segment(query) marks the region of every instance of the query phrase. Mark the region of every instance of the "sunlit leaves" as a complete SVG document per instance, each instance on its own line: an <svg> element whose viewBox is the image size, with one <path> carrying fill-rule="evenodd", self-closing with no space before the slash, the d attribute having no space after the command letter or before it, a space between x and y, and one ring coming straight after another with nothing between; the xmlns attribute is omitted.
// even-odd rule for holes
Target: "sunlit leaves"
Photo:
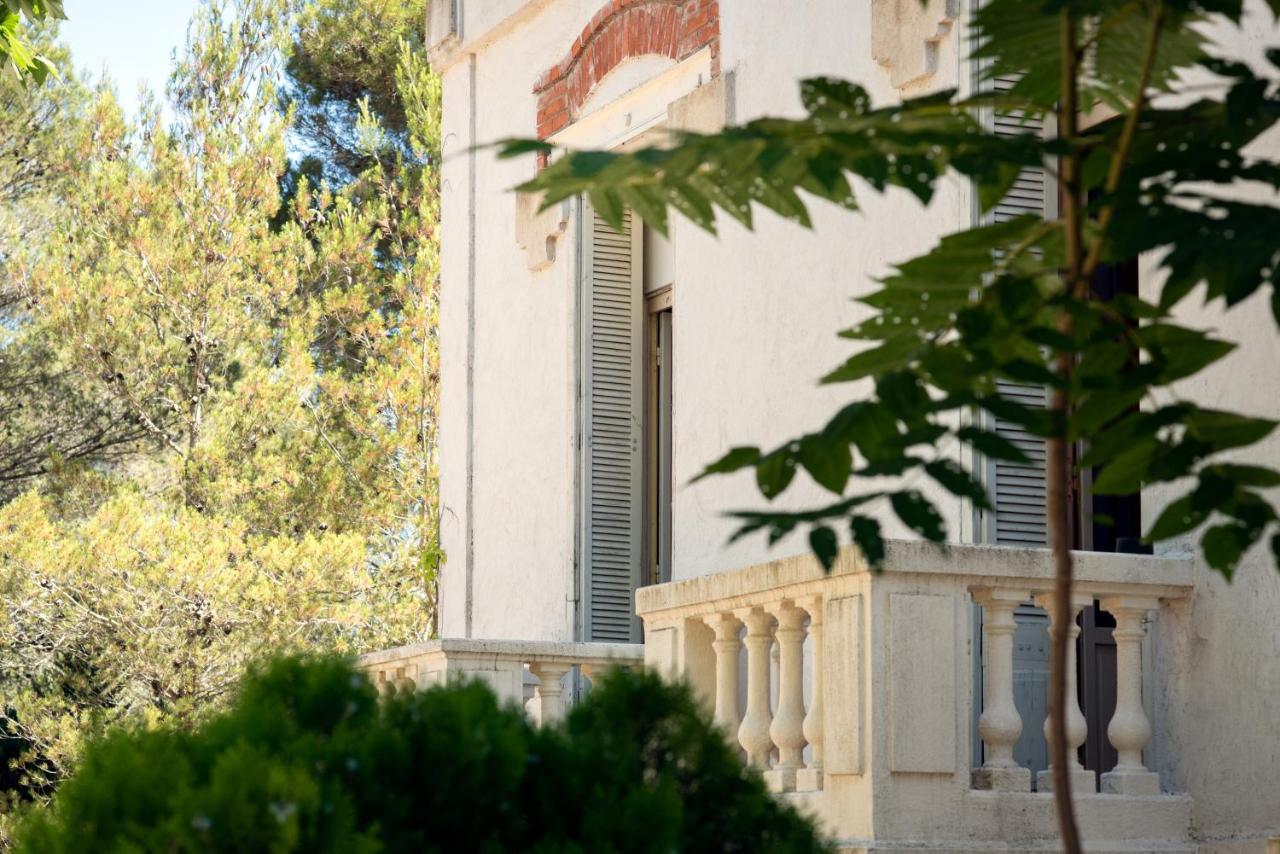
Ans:
<svg viewBox="0 0 1280 854"><path fill-rule="evenodd" d="M517 189L542 193L544 207L577 194L588 194L598 214L616 226L625 207L635 208L650 225L666 233L666 207L672 207L701 227L714 231L717 208L750 228L753 203L807 227L810 222L807 204L798 190L853 210L858 206L848 176L858 176L878 191L897 185L926 203L932 198L939 178L950 167L977 179L992 202L1002 194L1017 174L1003 164L1035 165L1043 155L1041 142L1031 138L1005 139L982 134L971 112L951 102L948 92L900 105L873 109L866 91L843 80L815 78L802 82L802 97L810 113L805 119L760 119L714 136L675 132L672 146L656 146L629 153L591 151L567 152ZM499 142L500 156L510 157L544 149L527 139Z"/></svg>
<svg viewBox="0 0 1280 854"><path fill-rule="evenodd" d="M27 24L38 23L48 20L66 20L62 0L4 0L0 8L0 64L8 65L10 70L22 81L40 85L51 75L57 75L56 67L50 58L40 53L28 40L23 32L24 18Z"/></svg>
<svg viewBox="0 0 1280 854"><path fill-rule="evenodd" d="M909 364L922 343L918 338L909 334L904 334L852 356L841 366L822 378L822 383L836 383L853 381L899 369Z"/></svg>
<svg viewBox="0 0 1280 854"><path fill-rule="evenodd" d="M1187 414L1185 421L1189 434L1211 446L1215 452L1253 444L1268 436L1277 427L1277 421L1241 415L1226 411L1197 408Z"/></svg>
<svg viewBox="0 0 1280 854"><path fill-rule="evenodd" d="M1150 88L1166 92L1175 81L1176 70L1197 63L1204 55L1204 37L1192 26L1199 18L1173 3L1154 4L1133 0L1110 0L1100 3L1076 4L1076 44L1088 50L1089 72L1077 81L1082 112L1088 113L1099 103L1122 111L1132 104L1141 74L1145 46L1154 28L1158 28L1159 45L1150 77ZM1059 6L1046 7L1015 0L988 0L975 10L973 28L975 55L983 60L982 75L988 86L1000 81L1015 81L1008 89L1010 96L1033 112L1051 112L1062 96L1062 47Z"/></svg>

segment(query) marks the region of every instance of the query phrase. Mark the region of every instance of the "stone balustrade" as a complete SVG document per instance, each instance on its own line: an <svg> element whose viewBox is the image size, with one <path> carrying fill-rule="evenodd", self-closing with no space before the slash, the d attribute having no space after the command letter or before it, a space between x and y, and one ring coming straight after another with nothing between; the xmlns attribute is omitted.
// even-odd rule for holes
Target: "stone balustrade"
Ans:
<svg viewBox="0 0 1280 854"><path fill-rule="evenodd" d="M1087 723L1077 700L1075 642L1080 630L1076 622L1082 608L1097 600L1116 620L1116 707L1106 733L1119 758L1114 769L1101 775L1101 790L1106 793L1149 795L1160 794L1159 776L1143 765L1143 751L1151 737L1151 726L1142 699L1142 645L1147 617L1161 608L1159 591L1144 590L1115 593L1086 582L1076 585L1068 619L1070 640L1067 667L1067 740L1073 791L1094 792L1094 775L1082 767L1075 756L1087 737ZM972 590L974 601L981 605L983 644L988 653L984 674L983 704L978 729L985 747L985 761L973 774L974 788L1009 791L1030 790L1030 772L1013 761L1013 749L1025 724L1014 705L1012 640L1016 627L1013 614L1018 605L1032 600L1049 613L1051 635L1059 619L1051 592L1010 585L1003 587L980 587ZM1053 774L1051 769L1039 772L1036 789L1051 792ZM1053 741L1048 719L1043 722L1046 740ZM1165 591L1165 595L1178 596L1177 591Z"/></svg>
<svg viewBox="0 0 1280 854"><path fill-rule="evenodd" d="M715 595L701 600L696 596L673 613L653 611L652 604L664 591L682 590L682 585L664 585L639 591L650 605L639 608L646 621L647 656L670 674L688 676L695 691L706 699L714 719L742 751L745 760L762 771L772 790L782 792L819 790L823 783L825 711L823 654L824 598L842 585L827 585L809 580L795 585L773 586L739 595ZM720 584L726 577L716 576L683 583L699 589ZM682 649L677 666L671 642L678 636L690 644Z"/></svg>
<svg viewBox="0 0 1280 854"><path fill-rule="evenodd" d="M639 590L636 607L645 624L645 666L689 682L746 761L762 770L771 788L800 800L827 824L835 839L977 840L999 823L1003 838L1053 839L1055 832L1048 770L1033 782L1030 771L1015 760L1015 745L1026 727L1048 728L1046 719L1024 720L1015 701L1015 610L1035 604L1059 620L1052 599L1052 556L1044 550L890 542L883 572L872 572L854 549L844 550L829 575L808 555ZM1095 600L1116 619L1116 709L1105 734L1120 756L1099 786L1074 758L1089 733L1076 699L1074 643L1070 650L1067 734L1074 796L1081 812L1109 840L1177 841L1185 836L1190 806L1187 796L1164 794L1151 757L1153 684L1179 677L1176 665L1159 661L1149 635L1167 617L1176 623L1194 584L1191 561L1138 555L1076 553L1076 590L1067 619L1072 640L1079 634L1075 617Z"/></svg>
<svg viewBox="0 0 1280 854"><path fill-rule="evenodd" d="M502 701L523 705L538 723L554 722L563 716L567 703L564 679L575 669L588 680L612 666L638 667L644 658L639 644L443 639L370 653L359 657L359 666L369 674L380 690L389 691L393 688L419 690L453 679L474 679L486 683Z"/></svg>

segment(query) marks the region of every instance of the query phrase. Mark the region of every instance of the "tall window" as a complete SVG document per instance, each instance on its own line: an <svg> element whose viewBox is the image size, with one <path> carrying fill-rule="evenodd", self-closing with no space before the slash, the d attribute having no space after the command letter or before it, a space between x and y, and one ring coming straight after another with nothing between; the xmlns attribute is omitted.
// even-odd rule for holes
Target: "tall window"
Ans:
<svg viewBox="0 0 1280 854"><path fill-rule="evenodd" d="M1072 481L1075 513L1074 518L1073 543L1076 549L1107 552L1150 552L1141 542L1141 496L1139 492L1121 496L1093 494L1091 487L1095 472L1087 470L1075 473ZM1094 297L1104 303L1127 297L1137 298L1139 292L1139 272L1137 259L1131 259L1120 263L1099 265L1091 281L1091 290ZM1126 368L1131 369L1137 366L1140 354L1130 347ZM1087 441L1074 450L1081 455L1087 448ZM1137 410L1136 404L1130 411Z"/></svg>
<svg viewBox="0 0 1280 854"><path fill-rule="evenodd" d="M639 642L640 626L633 609L635 588L671 579L673 358L672 257L671 244L626 211L622 230L614 230L583 201L580 236L581 254L579 275L580 335L579 432L580 436L579 543L582 601L582 636L588 641Z"/></svg>
<svg viewBox="0 0 1280 854"><path fill-rule="evenodd" d="M646 439L645 490L645 524L646 542L644 584L671 581L672 524L673 385L674 371L673 324L673 293L674 267L671 243L647 226L643 234L644 267L643 276L646 314L646 386L644 419Z"/></svg>

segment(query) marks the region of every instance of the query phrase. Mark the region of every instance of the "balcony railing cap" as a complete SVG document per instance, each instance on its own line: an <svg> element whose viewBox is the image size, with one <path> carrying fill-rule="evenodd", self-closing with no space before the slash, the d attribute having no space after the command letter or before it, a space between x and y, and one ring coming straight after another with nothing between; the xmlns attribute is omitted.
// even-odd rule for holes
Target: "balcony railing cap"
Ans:
<svg viewBox="0 0 1280 854"><path fill-rule="evenodd" d="M445 638L363 654L358 660L360 665L366 667L385 664L408 659L437 656L452 657L482 657L526 663L543 662L547 663L594 664L616 661L620 663L633 664L643 661L643 648L642 644L569 642L530 640L509 640Z"/></svg>
<svg viewBox="0 0 1280 854"><path fill-rule="evenodd" d="M842 549L830 574L808 553L742 568L640 589L637 593L637 611L642 615L715 603L717 608L738 608L766 604L781 596L792 598L820 593L832 583L847 585L853 576L870 575L871 571L861 552L851 545ZM959 577L968 588L1017 586L1034 593L1050 589L1054 575L1053 559L1050 550L1002 546L948 544L941 546L918 540L888 540L882 577L920 576ZM1163 599L1186 597L1194 584L1194 564L1191 558L1095 552L1074 552L1074 577L1080 589L1097 595L1139 593Z"/></svg>

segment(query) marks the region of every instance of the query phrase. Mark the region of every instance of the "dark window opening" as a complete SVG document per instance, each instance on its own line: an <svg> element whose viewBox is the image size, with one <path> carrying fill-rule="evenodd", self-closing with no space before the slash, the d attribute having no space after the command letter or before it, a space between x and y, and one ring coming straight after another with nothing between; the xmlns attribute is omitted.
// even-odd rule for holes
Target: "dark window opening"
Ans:
<svg viewBox="0 0 1280 854"><path fill-rule="evenodd" d="M1076 504L1074 545L1078 549L1103 552L1150 553L1150 547L1142 544L1141 494L1137 492L1126 495L1094 495L1089 487L1098 472L1093 470L1076 474L1073 490L1077 498ZM1090 282L1092 296L1105 304L1127 296L1137 299L1139 295L1139 270L1137 258L1116 263L1098 265ZM1129 370L1138 366L1140 356L1136 350L1131 350L1126 366ZM1139 408L1135 406L1118 417L1123 417Z"/></svg>
<svg viewBox="0 0 1280 854"><path fill-rule="evenodd" d="M663 583L671 580L672 508L672 488L673 316L668 292L650 300L650 310L647 316L647 360L645 406L646 464L645 502L647 558L643 584Z"/></svg>

